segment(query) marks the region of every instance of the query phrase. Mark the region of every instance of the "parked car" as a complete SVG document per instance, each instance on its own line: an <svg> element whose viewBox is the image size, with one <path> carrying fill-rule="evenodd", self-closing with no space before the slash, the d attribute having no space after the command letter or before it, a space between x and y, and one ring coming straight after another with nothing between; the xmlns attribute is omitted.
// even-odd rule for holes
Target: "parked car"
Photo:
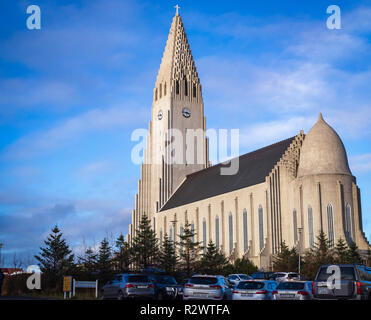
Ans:
<svg viewBox="0 0 371 320"><path fill-rule="evenodd" d="M273 291L273 300L312 300L312 283L308 281L281 281L278 285L275 291Z"/></svg>
<svg viewBox="0 0 371 320"><path fill-rule="evenodd" d="M183 296L183 300L197 299L218 300L227 299L228 301L231 297L233 285L226 278L222 276L216 275L198 275L190 278L189 281L185 284Z"/></svg>
<svg viewBox="0 0 371 320"><path fill-rule="evenodd" d="M169 299L172 300L182 298L183 294L183 286L177 283L174 277L166 274L150 274L148 275L155 287L155 291L156 297L159 300Z"/></svg>
<svg viewBox="0 0 371 320"><path fill-rule="evenodd" d="M102 287L101 292L101 296L103 300L108 298L122 300L130 298L136 298L155 299L155 290L154 285L150 279L147 275L139 274L118 274L113 277L109 282Z"/></svg>
<svg viewBox="0 0 371 320"><path fill-rule="evenodd" d="M231 274L229 275L228 276L228 280L234 285L236 285L241 281L252 279L251 277L245 274Z"/></svg>
<svg viewBox="0 0 371 320"><path fill-rule="evenodd" d="M250 280L246 281L242 281L236 286L232 292L232 300L272 300L273 296L273 292L276 288L278 284L277 282L268 280Z"/></svg>
<svg viewBox="0 0 371 320"><path fill-rule="evenodd" d="M292 280L299 280L301 279L299 274L298 273L290 272L277 272L270 276L270 278L271 280L278 281L278 282Z"/></svg>
<svg viewBox="0 0 371 320"><path fill-rule="evenodd" d="M314 299L342 299L363 300L367 299L371 300L371 268L362 265L346 264L339 264L337 265L324 265L320 267L312 284L312 292ZM340 268L339 288L329 288L332 282L329 278L332 274L327 272L331 266L336 266Z"/></svg>
<svg viewBox="0 0 371 320"><path fill-rule="evenodd" d="M251 278L255 279L264 280L269 280L270 278L274 273L272 272L256 272L252 274L251 273Z"/></svg>

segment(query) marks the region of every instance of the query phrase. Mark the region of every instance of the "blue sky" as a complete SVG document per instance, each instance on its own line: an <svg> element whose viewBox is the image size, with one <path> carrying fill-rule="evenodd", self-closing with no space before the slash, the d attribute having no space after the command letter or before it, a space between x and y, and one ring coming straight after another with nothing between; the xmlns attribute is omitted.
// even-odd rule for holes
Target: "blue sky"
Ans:
<svg viewBox="0 0 371 320"><path fill-rule="evenodd" d="M98 0L62 1L35 0L30 1L4 0L0 2L0 242L4 243L3 254L8 265L12 263L14 252L26 262L35 254L53 225L58 224L72 247L79 253L84 246L95 246L105 237L113 238L128 231L140 168L131 163L130 154L134 142L130 141L131 132L137 128L147 128L150 119L153 88L175 9L172 1ZM369 1L232 1L204 1L178 1L202 84L208 128L239 128L241 133L240 152L244 153L294 135L304 128L307 133L321 112L342 138L347 149L351 168L362 191L364 232L371 240L371 116L371 5ZM342 30L326 29L326 8L335 3L342 9ZM35 3L41 7L41 30L27 30L26 25L26 7Z"/></svg>

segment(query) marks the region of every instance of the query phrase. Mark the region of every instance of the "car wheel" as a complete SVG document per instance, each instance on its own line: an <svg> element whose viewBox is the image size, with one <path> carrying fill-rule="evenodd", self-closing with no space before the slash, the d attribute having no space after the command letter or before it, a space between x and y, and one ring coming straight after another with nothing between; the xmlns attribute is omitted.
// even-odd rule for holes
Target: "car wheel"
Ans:
<svg viewBox="0 0 371 320"><path fill-rule="evenodd" d="M124 301L125 297L122 291L120 290L118 293L118 298L117 299L122 301L123 299Z"/></svg>

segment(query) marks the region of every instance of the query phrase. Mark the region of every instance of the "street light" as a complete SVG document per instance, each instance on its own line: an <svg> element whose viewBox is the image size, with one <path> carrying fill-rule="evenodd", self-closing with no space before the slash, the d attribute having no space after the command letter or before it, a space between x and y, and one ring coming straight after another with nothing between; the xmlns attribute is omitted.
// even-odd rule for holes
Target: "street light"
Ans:
<svg viewBox="0 0 371 320"><path fill-rule="evenodd" d="M298 266L298 272L300 276L301 270L301 239L302 239L301 237L303 228L298 228L299 234L299 248L298 252L299 250Z"/></svg>

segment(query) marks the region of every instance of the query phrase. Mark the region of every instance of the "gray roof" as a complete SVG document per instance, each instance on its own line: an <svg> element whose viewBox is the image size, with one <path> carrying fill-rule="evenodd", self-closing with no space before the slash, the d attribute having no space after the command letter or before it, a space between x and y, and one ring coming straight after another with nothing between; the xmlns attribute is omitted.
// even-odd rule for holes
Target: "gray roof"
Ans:
<svg viewBox="0 0 371 320"><path fill-rule="evenodd" d="M219 164L196 172L187 176L185 180L160 210L163 211L226 193L236 190L244 188L264 182L266 178L275 165L280 159L295 138L293 137L246 154L239 157L239 172L235 175L220 175L220 169L223 165Z"/></svg>

